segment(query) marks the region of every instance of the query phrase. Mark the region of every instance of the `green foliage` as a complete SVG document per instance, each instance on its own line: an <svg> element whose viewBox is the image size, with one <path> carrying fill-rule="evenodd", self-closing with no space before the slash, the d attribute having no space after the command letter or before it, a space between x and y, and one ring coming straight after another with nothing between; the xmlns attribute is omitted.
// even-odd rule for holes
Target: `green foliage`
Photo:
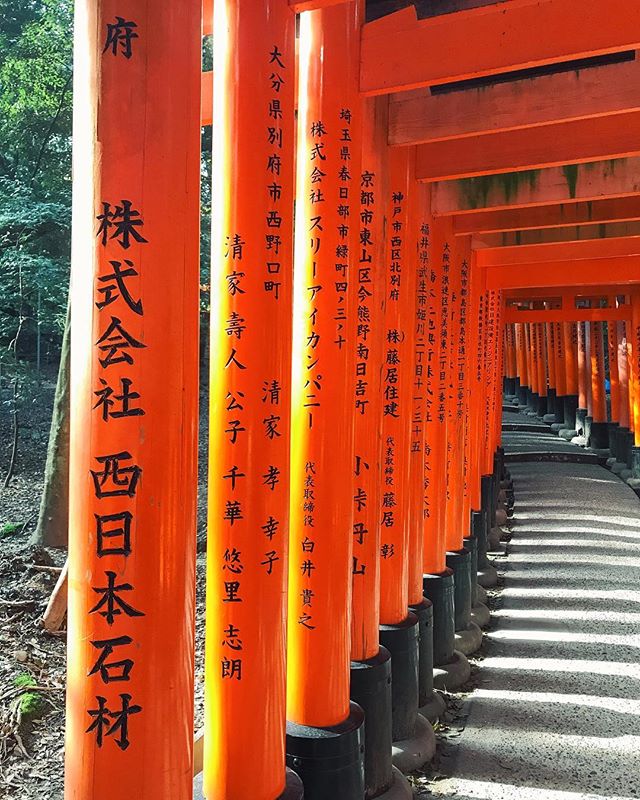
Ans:
<svg viewBox="0 0 640 800"><path fill-rule="evenodd" d="M44 353L59 346L64 318L69 272L71 190L72 31L73 5L71 0L0 0L0 271L0 363L34 355L37 325L44 340Z"/></svg>
<svg viewBox="0 0 640 800"><path fill-rule="evenodd" d="M23 721L28 721L42 717L46 709L46 703L40 694L29 690L37 686L35 679L28 673L22 673L14 678L13 682L17 689L26 689L20 696L18 702L21 715Z"/></svg>
<svg viewBox="0 0 640 800"><path fill-rule="evenodd" d="M0 538L4 538L8 537L17 533L22 529L22 525L17 523L5 523L0 529Z"/></svg>

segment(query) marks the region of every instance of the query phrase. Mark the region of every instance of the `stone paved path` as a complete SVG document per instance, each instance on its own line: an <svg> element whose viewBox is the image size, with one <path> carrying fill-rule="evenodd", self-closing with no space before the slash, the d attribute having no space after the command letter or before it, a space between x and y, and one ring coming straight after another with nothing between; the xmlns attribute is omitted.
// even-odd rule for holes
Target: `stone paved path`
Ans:
<svg viewBox="0 0 640 800"><path fill-rule="evenodd" d="M449 777L430 786L432 796L494 800L626 800L640 797L640 503L631 490L601 466L547 463L510 464L515 487L516 507L508 559L504 562L505 588L485 643L479 689L469 698L466 728L440 767Z"/></svg>

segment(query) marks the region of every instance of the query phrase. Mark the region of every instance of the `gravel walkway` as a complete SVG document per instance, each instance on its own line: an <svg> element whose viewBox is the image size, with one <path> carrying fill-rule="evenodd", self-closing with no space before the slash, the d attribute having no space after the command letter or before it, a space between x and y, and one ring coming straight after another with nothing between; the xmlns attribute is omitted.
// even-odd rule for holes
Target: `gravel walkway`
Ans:
<svg viewBox="0 0 640 800"><path fill-rule="evenodd" d="M478 688L465 703L466 726L440 766L440 778L430 788L431 796L496 800L626 800L640 797L640 502L629 488L600 466L569 464L525 463L509 465L515 488L516 505L512 539L504 566L504 590L484 647Z"/></svg>

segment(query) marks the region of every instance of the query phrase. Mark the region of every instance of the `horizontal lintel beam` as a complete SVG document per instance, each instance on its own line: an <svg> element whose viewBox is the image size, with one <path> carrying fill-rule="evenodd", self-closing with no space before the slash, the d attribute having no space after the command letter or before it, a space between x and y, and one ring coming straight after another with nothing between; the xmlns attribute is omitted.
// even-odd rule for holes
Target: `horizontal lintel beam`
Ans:
<svg viewBox="0 0 640 800"><path fill-rule="evenodd" d="M618 114L640 109L640 61L622 63L560 73L459 91L433 94L425 88L391 95L389 101L389 144L393 146L419 144L516 130Z"/></svg>
<svg viewBox="0 0 640 800"><path fill-rule="evenodd" d="M631 319L631 306L622 306L615 309L580 309L572 308L548 310L521 310L511 307L506 307L503 320L507 323L543 323L588 321L592 322L626 320Z"/></svg>
<svg viewBox="0 0 640 800"><path fill-rule="evenodd" d="M361 90L366 94L381 94L458 81L577 59L640 48L640 3L623 0L583 0L576 6L576 0L513 0L504 4L492 4L467 11L419 20L414 5L369 23L363 27L361 61Z"/></svg>
<svg viewBox="0 0 640 800"><path fill-rule="evenodd" d="M477 265L483 267L517 265L531 265L540 263L601 258L610 258L640 256L640 237L625 237L617 239L601 239L573 242L552 243L544 246L534 245L522 245L477 249ZM640 272L637 277L640 282Z"/></svg>
<svg viewBox="0 0 640 800"><path fill-rule="evenodd" d="M517 172L631 157L640 155L640 110L621 114L559 123L535 128L493 133L471 138L465 138L422 144L417 147L416 178L421 181L431 182L470 178L495 174Z"/></svg>
<svg viewBox="0 0 640 800"><path fill-rule="evenodd" d="M636 196L640 195L640 157L635 157L576 165L502 174L452 181L440 181L432 184L432 211L436 216L465 213L478 213L490 210L510 209Z"/></svg>
<svg viewBox="0 0 640 800"><path fill-rule="evenodd" d="M511 231L506 231L475 236L473 240L475 245L480 248L498 248L512 246L535 246L543 248L553 243L617 239L629 237L640 237L640 220L630 222L604 223L599 224Z"/></svg>
<svg viewBox="0 0 640 800"><path fill-rule="evenodd" d="M534 265L502 266L486 267L485 272L486 289L513 289L533 287L546 288L571 285L578 286L582 289L588 286L599 287L605 280L607 284L633 284L637 286L640 281L640 257L620 257L618 258L602 258L578 261L546 262Z"/></svg>
<svg viewBox="0 0 640 800"><path fill-rule="evenodd" d="M474 213L463 213L454 217L453 226L455 235L509 232L559 228L578 225L591 226L605 223L624 222L640 220L640 196L627 197L602 200L500 210L491 210Z"/></svg>

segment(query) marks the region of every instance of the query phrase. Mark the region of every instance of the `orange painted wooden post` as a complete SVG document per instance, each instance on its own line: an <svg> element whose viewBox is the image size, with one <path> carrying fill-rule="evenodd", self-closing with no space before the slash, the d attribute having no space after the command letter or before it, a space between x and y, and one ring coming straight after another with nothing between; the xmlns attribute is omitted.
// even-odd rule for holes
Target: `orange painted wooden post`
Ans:
<svg viewBox="0 0 640 800"><path fill-rule="evenodd" d="M567 380L563 323L552 323L554 346L555 376L556 378L556 423L560 424L564 424L565 420L565 410L567 390Z"/></svg>
<svg viewBox="0 0 640 800"><path fill-rule="evenodd" d="M620 380L618 362L618 322L608 320L606 334L607 338L608 360L610 384L610 402L608 432L609 448L611 452L611 456L618 460L620 429Z"/></svg>
<svg viewBox="0 0 640 800"><path fill-rule="evenodd" d="M381 388L381 367L385 339L384 332L385 294L382 287L385 278L384 263L385 254L384 236L387 187L386 164L386 108L382 101L366 100L363 108L362 165L358 191L360 244L357 250L357 285L359 319L355 339L355 437L353 551L353 599L351 657L352 661L364 661L376 657L379 651L380 561L380 522L382 441L380 435L382 409Z"/></svg>
<svg viewBox="0 0 640 800"><path fill-rule="evenodd" d="M353 553L354 434L356 257L359 236L360 130L359 71L360 3L351 3L300 14L298 115L293 334L293 362L287 690L287 760L301 776L305 786L323 785L323 797L359 799L364 791L362 747L363 711L350 701L351 600ZM338 751L343 757L340 764L331 761Z"/></svg>
<svg viewBox="0 0 640 800"><path fill-rule="evenodd" d="M474 652L480 645L482 636L479 628L470 620L477 569L472 569L472 553L464 539L469 536L469 517L463 522L465 470L465 443L464 439L466 410L465 395L466 388L467 304L471 246L469 240L457 237L454 243L449 273L449 324L448 333L449 387L447 399L447 477L445 517L445 540L447 548L446 565L452 569L454 577L454 598L455 626L458 649L466 655ZM495 385L502 395L502 369L495 375ZM502 331L496 331L496 339L502 340Z"/></svg>
<svg viewBox="0 0 640 800"><path fill-rule="evenodd" d="M585 338L585 330L583 322L575 322L576 327L578 343L578 408L576 412L576 430L584 432L586 423L585 421L588 413L588 406L589 400L587 390L587 354Z"/></svg>
<svg viewBox="0 0 640 800"><path fill-rule="evenodd" d="M419 263L417 250L418 186L414 179L414 154L406 148L391 148L389 152L389 183L387 199L387 247L385 259L385 342L382 367L383 403L382 426L383 456L381 518L381 627L380 642L392 655L393 741L420 739L428 723L418 715L419 697L419 618L409 607L409 578L411 505L416 502L411 491L411 455L415 360L416 276ZM414 548L419 535L414 531Z"/></svg>
<svg viewBox="0 0 640 800"><path fill-rule="evenodd" d="M515 325L511 323L506 325L504 330L506 359L505 360L505 371L504 394L509 397L515 396L516 387L517 371L515 332Z"/></svg>
<svg viewBox="0 0 640 800"><path fill-rule="evenodd" d="M535 323L535 339L537 368L538 400L538 408L537 410L538 416L545 416L547 409L547 365L544 325L543 323Z"/></svg>
<svg viewBox="0 0 640 800"><path fill-rule="evenodd" d="M632 461L633 478L640 478L640 467L637 450L640 446L640 294L634 293L631 298L632 312L632 317L630 325L630 334L628 334L628 342L631 358L630 383L632 387L632 400L634 443L634 451Z"/></svg>
<svg viewBox="0 0 640 800"><path fill-rule="evenodd" d="M634 437L632 417L630 413L631 404L630 399L631 394L630 361L628 347L627 331L630 327L630 321L619 321L617 325L618 351L619 399L619 415L620 427L617 438L617 445L616 460L626 465L630 465L630 448Z"/></svg>
<svg viewBox="0 0 640 800"><path fill-rule="evenodd" d="M446 554L443 495L444 491L443 476L445 465L445 438L446 426L439 396L440 383L439 376L439 346L442 309L441 300L443 233L443 222L434 219L431 229L429 280L429 299L427 315L427 361L425 427L425 526L423 550L423 572L438 575L446 570L445 552Z"/></svg>
<svg viewBox="0 0 640 800"><path fill-rule="evenodd" d="M590 345L591 379L593 404L592 421L590 427L590 446L596 449L609 450L609 439L605 392L605 370L603 332L603 322L588 322L590 333Z"/></svg>
<svg viewBox="0 0 640 800"><path fill-rule="evenodd" d="M616 322L617 354L617 365L619 384L619 395L618 418L621 428L629 429L629 367L627 351L627 337L626 333L627 323L623 321Z"/></svg>
<svg viewBox="0 0 640 800"><path fill-rule="evenodd" d="M430 304L432 248L431 241L433 220L430 211L430 188L425 184L413 183L411 187L413 200L409 210L409 256L414 246L415 274L413 334L412 412L410 442L410 486L408 520L409 526L408 555L408 589L409 607L418 618L419 642L418 708L429 719L436 719L442 708L440 698L434 694L433 627L433 604L424 597L423 580L423 558L428 508L428 489L430 478L426 430L428 415L428 382L431 363L428 348L429 326L428 316ZM428 723L423 724L429 737Z"/></svg>
<svg viewBox="0 0 640 800"><path fill-rule="evenodd" d="M384 98L366 99L363 106L362 163L355 199L359 204L359 244L355 250L357 306L357 326L353 344L355 348L355 392L353 402L355 417L355 444L353 506L353 557L352 576L353 604L351 628L351 697L365 711L365 796L377 796L407 780L392 768L392 713L391 656L388 650L379 644L380 600L380 563L383 441L380 432L383 408L382 387L382 361L386 343L385 316L386 293L385 280L385 225L388 188L387 163L387 104Z"/></svg>
<svg viewBox="0 0 640 800"><path fill-rule="evenodd" d="M564 424L567 429L572 430L576 429L577 423L577 410L581 401L579 381L578 348L578 332L576 323L563 322L563 326L566 382L566 387L565 416Z"/></svg>
<svg viewBox="0 0 640 800"><path fill-rule="evenodd" d="M526 392L528 385L528 375L526 354L525 350L526 346L526 336L523 323L515 323L516 350L518 377L518 400L520 405L526 405Z"/></svg>
<svg viewBox="0 0 640 800"><path fill-rule="evenodd" d="M454 581L453 571L447 564L446 557L447 447L448 395L450 379L450 320L451 272L455 265L452 226L450 219L434 219L432 227L431 248L428 360L433 363L433 370L429 373L428 396L433 402L427 405L428 412L426 429L427 467L429 474L427 497L428 518L425 534L423 587L425 595L433 604L434 626L433 636L434 662L444 674L436 685L442 687L443 683L459 685L458 667L464 680L468 666L465 656L455 649Z"/></svg>
<svg viewBox="0 0 640 800"><path fill-rule="evenodd" d="M556 366L555 345L555 331L553 323L546 323L543 327L543 332L545 343L545 356L547 367L548 378L547 401L547 413L555 416L556 408L557 386Z"/></svg>
<svg viewBox="0 0 640 800"><path fill-rule="evenodd" d="M114 0L77 0L75 8L73 236L71 306L71 426L67 700L65 797L69 800L190 799L193 793L194 627L197 474L201 1L183 2L178 25L173 2L163 0L150 4L129 4L127 15Z"/></svg>
<svg viewBox="0 0 640 800"><path fill-rule="evenodd" d="M214 69L212 218L210 420L204 776L205 798L240 797L273 800L285 790L285 678L287 562L289 518L289 442L292 287L295 72L295 17L285 0L269 0L254 7L243 0L216 0L214 7ZM300 793L299 778L290 775L290 791ZM247 743L251 743L251 769L247 769Z"/></svg>
<svg viewBox="0 0 640 800"><path fill-rule="evenodd" d="M591 330L588 323L584 322L579 324L581 325L584 344L585 360L585 380L586 396L587 400L586 404L587 412L584 428L584 435L589 439L591 425L593 418L593 400L591 358L592 349L591 336Z"/></svg>
<svg viewBox="0 0 640 800"><path fill-rule="evenodd" d="M618 329L616 321L609 321L607 325L607 341L610 384L610 416L611 422L619 424L620 420L620 390L618 360Z"/></svg>

